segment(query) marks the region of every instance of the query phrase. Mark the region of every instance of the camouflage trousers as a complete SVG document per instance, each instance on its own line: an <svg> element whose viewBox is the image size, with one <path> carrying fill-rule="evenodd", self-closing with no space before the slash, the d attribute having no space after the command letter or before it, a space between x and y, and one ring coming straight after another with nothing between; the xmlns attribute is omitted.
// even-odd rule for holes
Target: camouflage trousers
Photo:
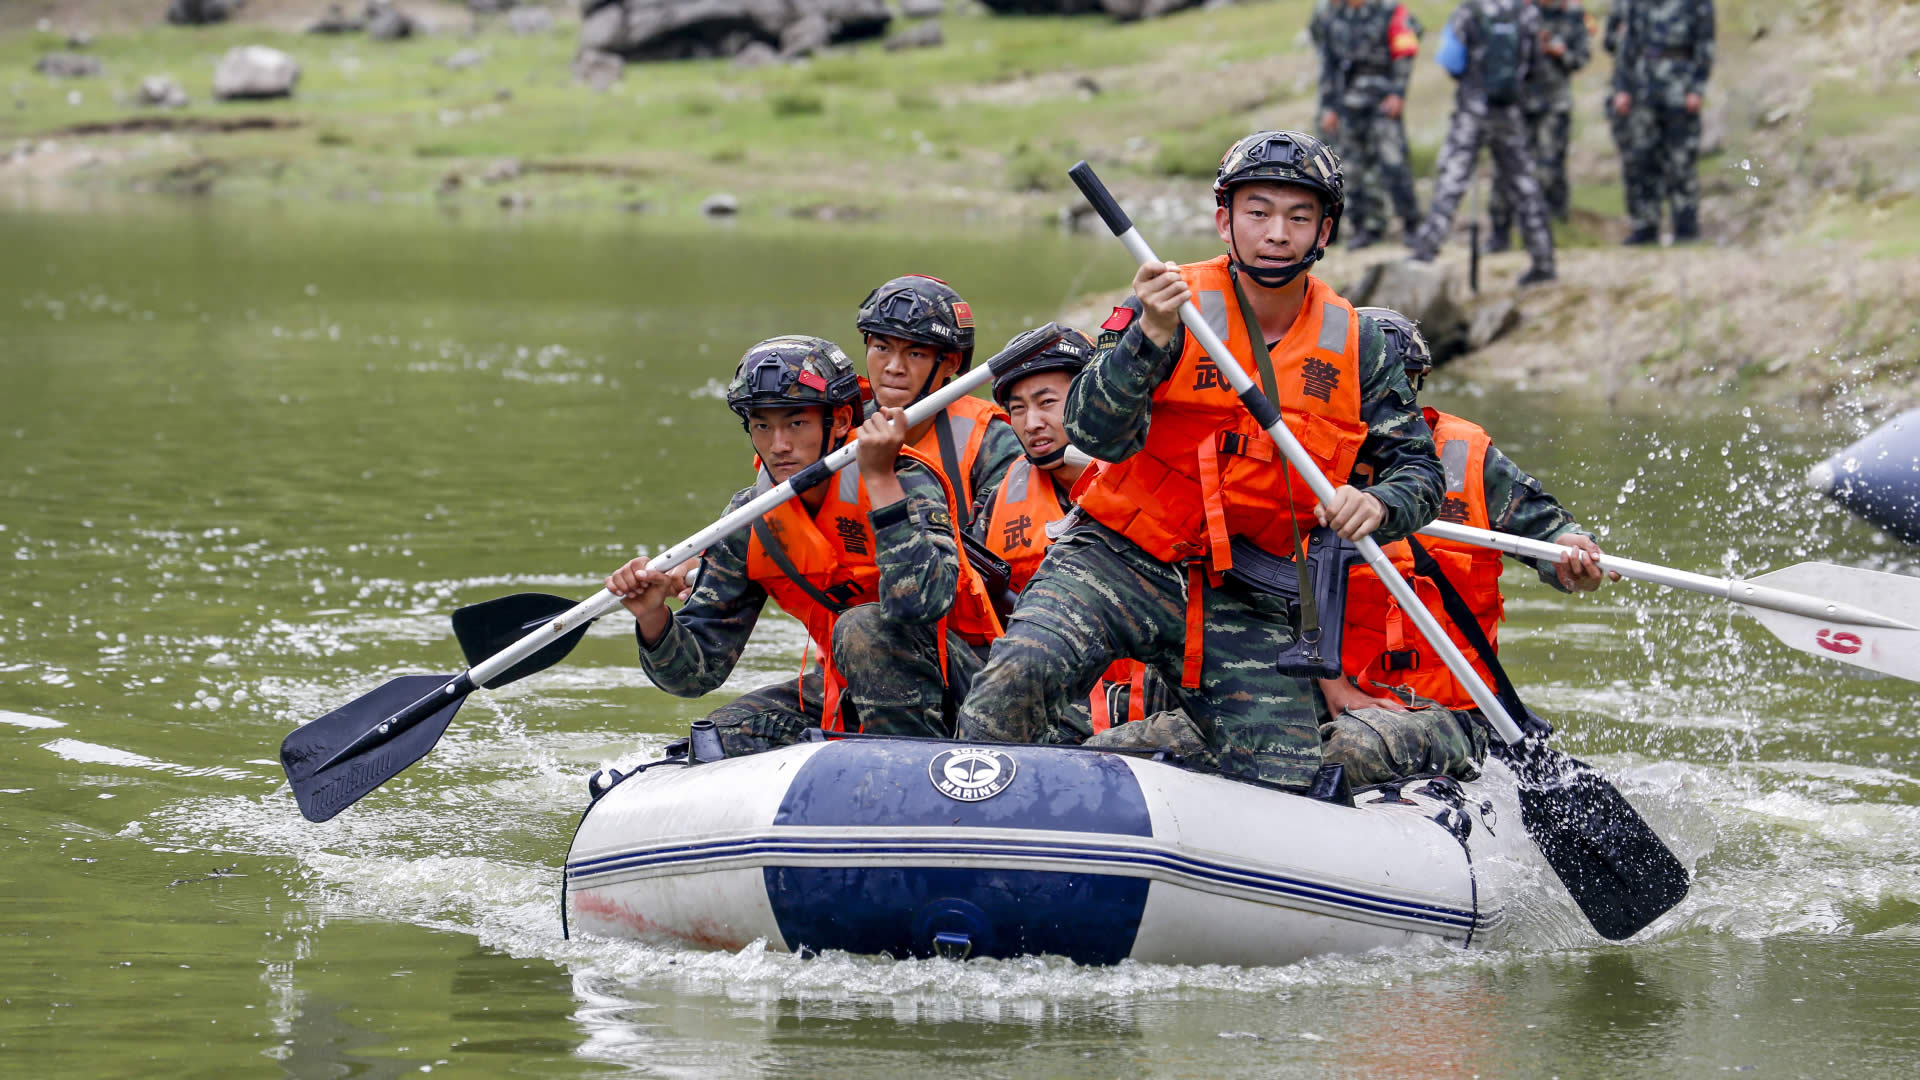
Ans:
<svg viewBox="0 0 1920 1080"><path fill-rule="evenodd" d="M1483 143L1493 160L1496 187L1505 184L1511 205L1517 209L1522 238L1536 268L1551 271L1554 267L1553 242L1541 189L1533 174L1524 121L1519 106L1488 108L1457 104L1438 162L1436 186L1429 213L1414 242L1415 251L1430 254L1439 251L1451 231L1455 213L1470 184Z"/></svg>
<svg viewBox="0 0 1920 1080"><path fill-rule="evenodd" d="M1349 226L1377 237L1387 234L1389 203L1410 234L1419 226L1420 214L1411 174L1403 120L1381 114L1377 100L1349 104L1338 109L1339 130L1319 135L1338 155L1345 177L1346 208L1344 213Z"/></svg>
<svg viewBox="0 0 1920 1080"><path fill-rule="evenodd" d="M1633 106L1615 139L1625 136L1621 149L1629 215L1635 228L1659 227L1663 205L1670 206L1675 222L1697 218L1700 199L1698 160L1701 132L1700 114L1687 112L1683 106L1653 104Z"/></svg>
<svg viewBox="0 0 1920 1080"><path fill-rule="evenodd" d="M960 738L1032 743L1074 741L1062 723L1114 659L1140 659L1171 687L1179 685L1186 642L1186 577L1183 566L1161 562L1121 535L1082 518L1056 540L1036 576L1027 584L1005 635L996 642L959 713ZM1294 640L1290 607L1280 598L1252 592L1230 582L1218 587L1202 585L1203 650L1198 689L1181 691L1185 710L1205 747L1193 763L1236 775L1299 787L1310 783L1321 762L1313 691L1304 681L1280 675L1273 667L1279 652Z"/></svg>
<svg viewBox="0 0 1920 1080"><path fill-rule="evenodd" d="M1570 211L1570 188L1565 169L1572 124L1572 112L1569 108L1524 113L1531 159L1549 215L1557 220L1566 221ZM1504 242L1510 231L1514 216L1514 203L1507 193L1505 185L1496 178L1489 203L1489 215L1492 237Z"/></svg>
<svg viewBox="0 0 1920 1080"><path fill-rule="evenodd" d="M979 651L956 635L947 633L946 680L942 681L934 625L906 625L888 618L878 603L851 607L836 623L833 640L835 666L846 685L839 704L844 729L876 733L949 738L953 733L952 713L983 664ZM758 688L713 711L708 718L715 722L728 755L749 754L797 742L809 727L819 727L824 710L824 673L817 665L797 678Z"/></svg>
<svg viewBox="0 0 1920 1080"><path fill-rule="evenodd" d="M1458 713L1431 702L1421 702L1427 707L1407 712L1375 707L1343 711L1320 728L1326 761L1344 765L1348 782L1356 787L1384 783L1414 775L1440 773L1464 781L1476 779L1488 748L1485 728L1466 713Z"/></svg>

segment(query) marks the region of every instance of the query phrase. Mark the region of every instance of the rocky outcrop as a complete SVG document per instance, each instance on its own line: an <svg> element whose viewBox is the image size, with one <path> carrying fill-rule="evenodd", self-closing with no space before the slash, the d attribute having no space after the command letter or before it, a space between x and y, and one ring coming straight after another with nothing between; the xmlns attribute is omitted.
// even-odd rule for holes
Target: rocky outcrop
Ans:
<svg viewBox="0 0 1920 1080"><path fill-rule="evenodd" d="M420 28L415 18L386 0L370 0L367 6L365 32L370 39L387 41L411 38Z"/></svg>
<svg viewBox="0 0 1920 1080"><path fill-rule="evenodd" d="M1457 298L1454 276L1446 266L1403 259L1392 259L1367 266L1357 281L1340 291L1355 307L1380 306L1400 312L1416 322L1433 355L1436 364L1442 364L1484 343L1473 340L1473 316Z"/></svg>
<svg viewBox="0 0 1920 1080"><path fill-rule="evenodd" d="M167 22L177 25L205 25L227 21L242 6L243 0L171 0L166 13Z"/></svg>
<svg viewBox="0 0 1920 1080"><path fill-rule="evenodd" d="M290 97L300 76L299 64L288 54L266 46L252 45L230 49L216 65L213 81L214 98L221 100L245 100Z"/></svg>
<svg viewBox="0 0 1920 1080"><path fill-rule="evenodd" d="M101 74L102 66L98 58L78 53L55 52L42 55L33 67L36 72L51 78L73 78L94 77Z"/></svg>
<svg viewBox="0 0 1920 1080"><path fill-rule="evenodd" d="M755 41L778 49L786 57L806 55L826 46L883 35L892 16L885 0L582 0L581 48L618 53L631 61L734 56Z"/></svg>

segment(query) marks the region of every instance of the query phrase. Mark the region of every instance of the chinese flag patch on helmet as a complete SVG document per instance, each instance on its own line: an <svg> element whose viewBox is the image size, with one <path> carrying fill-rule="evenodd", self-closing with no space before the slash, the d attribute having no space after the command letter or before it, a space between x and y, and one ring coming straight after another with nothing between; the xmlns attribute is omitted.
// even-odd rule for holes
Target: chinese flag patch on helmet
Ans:
<svg viewBox="0 0 1920 1080"><path fill-rule="evenodd" d="M828 385L826 380L816 372L809 370L802 370L796 377L796 383L819 392L825 392Z"/></svg>
<svg viewBox="0 0 1920 1080"><path fill-rule="evenodd" d="M974 321L969 304L963 301L954 301L952 305L952 312L957 326L962 329L974 327Z"/></svg>

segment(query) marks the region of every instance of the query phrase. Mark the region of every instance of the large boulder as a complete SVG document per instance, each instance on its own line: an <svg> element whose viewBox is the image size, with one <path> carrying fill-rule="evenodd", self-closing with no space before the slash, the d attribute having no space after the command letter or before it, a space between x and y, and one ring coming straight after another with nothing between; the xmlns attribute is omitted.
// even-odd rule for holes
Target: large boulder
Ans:
<svg viewBox="0 0 1920 1080"><path fill-rule="evenodd" d="M825 46L883 35L892 16L885 0L581 0L583 19L580 43L583 48L616 52L631 61L733 56L754 41L777 47L787 55L804 55Z"/></svg>
<svg viewBox="0 0 1920 1080"><path fill-rule="evenodd" d="M420 28L416 19L387 0L369 0L366 10L365 32L370 39L383 41L400 40L412 37Z"/></svg>
<svg viewBox="0 0 1920 1080"><path fill-rule="evenodd" d="M167 22L177 25L206 25L225 21L241 7L245 0L171 0L166 13Z"/></svg>
<svg viewBox="0 0 1920 1080"><path fill-rule="evenodd" d="M216 66L213 81L213 93L217 100L271 99L291 96L300 74L299 64L288 54L266 46L252 45L233 48L224 55Z"/></svg>
<svg viewBox="0 0 1920 1080"><path fill-rule="evenodd" d="M1474 349L1472 316L1456 296L1455 276L1443 265L1393 258L1367 266L1356 283L1340 291L1355 307L1376 306L1393 309L1416 321L1438 365Z"/></svg>

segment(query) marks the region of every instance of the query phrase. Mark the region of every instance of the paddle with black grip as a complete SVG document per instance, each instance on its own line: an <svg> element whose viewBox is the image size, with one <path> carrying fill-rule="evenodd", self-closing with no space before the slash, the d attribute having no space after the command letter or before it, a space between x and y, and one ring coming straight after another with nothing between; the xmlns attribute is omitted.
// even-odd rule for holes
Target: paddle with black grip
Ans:
<svg viewBox="0 0 1920 1080"><path fill-rule="evenodd" d="M1488 687L1371 537L1362 537L1355 546L1429 644L1471 696L1500 741L1496 751L1518 777L1523 824L1591 924L1602 936L1616 940L1631 936L1684 899L1690 885L1688 871L1618 791L1596 771L1535 738L1527 738L1492 689ZM1242 403L1324 505L1333 502L1335 488L1283 422L1282 417L1190 301L1178 312L1187 332L1203 345ZM1140 263L1161 263L1090 167L1084 160L1068 173L1114 234Z"/></svg>
<svg viewBox="0 0 1920 1080"><path fill-rule="evenodd" d="M302 814L312 821L326 821L424 756L438 741L462 703L474 690L497 688L559 662L572 648L592 621L622 605L619 597L605 590L577 604L535 593L509 597L463 610L455 624L473 666L458 675L414 675L399 678L290 733L282 743L281 761ZM649 569L673 569L713 543L745 528L789 499L822 484L855 461L858 443L850 442L650 560ZM1028 361L1057 342L1065 331L1051 323L1020 335L984 365L976 366L906 410L907 426L917 426L992 379L996 373ZM498 642L501 646L483 660L472 662L473 649Z"/></svg>

